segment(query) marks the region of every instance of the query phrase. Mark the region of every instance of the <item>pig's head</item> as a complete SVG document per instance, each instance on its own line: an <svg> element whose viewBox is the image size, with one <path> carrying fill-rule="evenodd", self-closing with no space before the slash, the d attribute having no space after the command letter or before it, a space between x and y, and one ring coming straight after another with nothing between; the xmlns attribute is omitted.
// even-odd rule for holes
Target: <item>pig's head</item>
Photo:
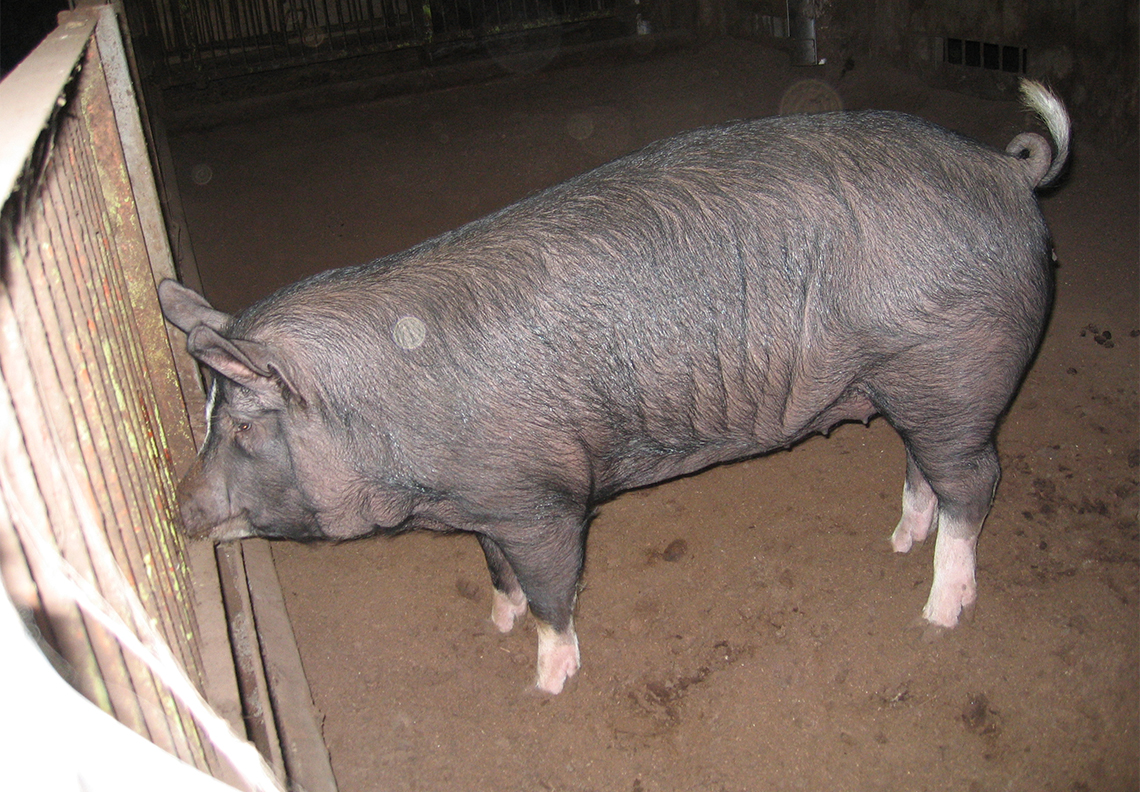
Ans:
<svg viewBox="0 0 1140 792"><path fill-rule="evenodd" d="M373 531L378 520L395 525L401 515L363 515L357 507L351 515L335 502L346 500L335 489L345 481L343 451L311 405L304 379L273 342L236 337L233 317L213 308L202 296L168 279L158 287L163 313L170 322L187 333L187 351L214 372L207 408L207 433L197 459L177 489L186 533L221 540L255 536L298 539L345 538Z"/></svg>

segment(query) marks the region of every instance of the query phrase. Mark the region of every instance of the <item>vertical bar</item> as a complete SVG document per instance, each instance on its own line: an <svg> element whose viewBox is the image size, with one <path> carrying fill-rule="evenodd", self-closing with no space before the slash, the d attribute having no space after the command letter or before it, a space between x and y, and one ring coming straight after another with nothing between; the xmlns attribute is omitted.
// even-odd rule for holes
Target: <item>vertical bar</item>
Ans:
<svg viewBox="0 0 1140 792"><path fill-rule="evenodd" d="M197 376L189 370L173 372L166 365L180 345L181 336L175 339L168 335L153 287L164 278L174 278L172 255L161 210L148 148L138 112L138 98L135 94L112 8L104 7L101 13L97 37L111 104L123 152L123 159L134 196L151 275L149 282L142 272L132 281L131 302L136 310L142 340L167 338L167 344L157 343L146 349L152 380L161 414L160 421L169 454L175 466L185 466L195 457L197 444L181 403L188 381L197 384Z"/></svg>

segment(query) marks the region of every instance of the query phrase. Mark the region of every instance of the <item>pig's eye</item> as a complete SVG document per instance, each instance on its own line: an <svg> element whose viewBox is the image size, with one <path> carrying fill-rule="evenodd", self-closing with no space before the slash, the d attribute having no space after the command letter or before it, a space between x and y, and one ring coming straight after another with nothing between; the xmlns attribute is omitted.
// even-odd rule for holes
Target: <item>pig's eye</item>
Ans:
<svg viewBox="0 0 1140 792"><path fill-rule="evenodd" d="M243 433L249 430L252 425L248 422L241 422L236 425L235 430L239 433Z"/></svg>

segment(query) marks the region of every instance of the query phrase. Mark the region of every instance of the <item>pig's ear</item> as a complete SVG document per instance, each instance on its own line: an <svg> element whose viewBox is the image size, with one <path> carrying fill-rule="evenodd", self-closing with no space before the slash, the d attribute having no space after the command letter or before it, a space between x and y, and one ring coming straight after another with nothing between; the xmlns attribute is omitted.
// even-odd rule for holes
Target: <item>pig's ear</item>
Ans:
<svg viewBox="0 0 1140 792"><path fill-rule="evenodd" d="M171 323L188 334L197 326L204 325L217 331L221 331L230 322L231 316L213 308L202 296L174 280L166 279L159 284L158 294L163 314Z"/></svg>
<svg viewBox="0 0 1140 792"><path fill-rule="evenodd" d="M267 345L254 341L226 338L209 326L200 323L190 331L187 341L187 348L191 355L223 376L247 388L273 400L292 401L305 408L306 401L287 373L287 368Z"/></svg>

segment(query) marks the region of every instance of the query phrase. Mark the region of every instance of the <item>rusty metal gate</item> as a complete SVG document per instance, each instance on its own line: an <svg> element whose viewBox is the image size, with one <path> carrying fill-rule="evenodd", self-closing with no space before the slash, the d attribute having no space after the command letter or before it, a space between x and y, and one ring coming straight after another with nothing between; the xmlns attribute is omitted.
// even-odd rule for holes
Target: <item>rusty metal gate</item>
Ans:
<svg viewBox="0 0 1140 792"><path fill-rule="evenodd" d="M464 41L477 41L539 29L610 19L618 16L621 0L125 0L132 34L151 68L153 80L165 87L198 81L421 46L429 56L433 48Z"/></svg>
<svg viewBox="0 0 1140 792"><path fill-rule="evenodd" d="M252 716L237 702L229 720L243 735L237 740L202 696L211 689L239 687L226 632L221 589L234 580L220 580L212 548L188 548L177 527L175 477L193 458L196 444L186 402L199 411L202 393L194 363L169 338L157 303L156 282L175 273L117 18L109 6L79 8L0 85L6 128L0 136L0 179L4 192L0 231L0 573L8 597L74 688L126 726L197 769L257 789L277 789L289 763L257 741L276 766L271 771L243 738ZM201 649L212 639L225 644L221 665ZM242 550L228 550L231 567Z"/></svg>

